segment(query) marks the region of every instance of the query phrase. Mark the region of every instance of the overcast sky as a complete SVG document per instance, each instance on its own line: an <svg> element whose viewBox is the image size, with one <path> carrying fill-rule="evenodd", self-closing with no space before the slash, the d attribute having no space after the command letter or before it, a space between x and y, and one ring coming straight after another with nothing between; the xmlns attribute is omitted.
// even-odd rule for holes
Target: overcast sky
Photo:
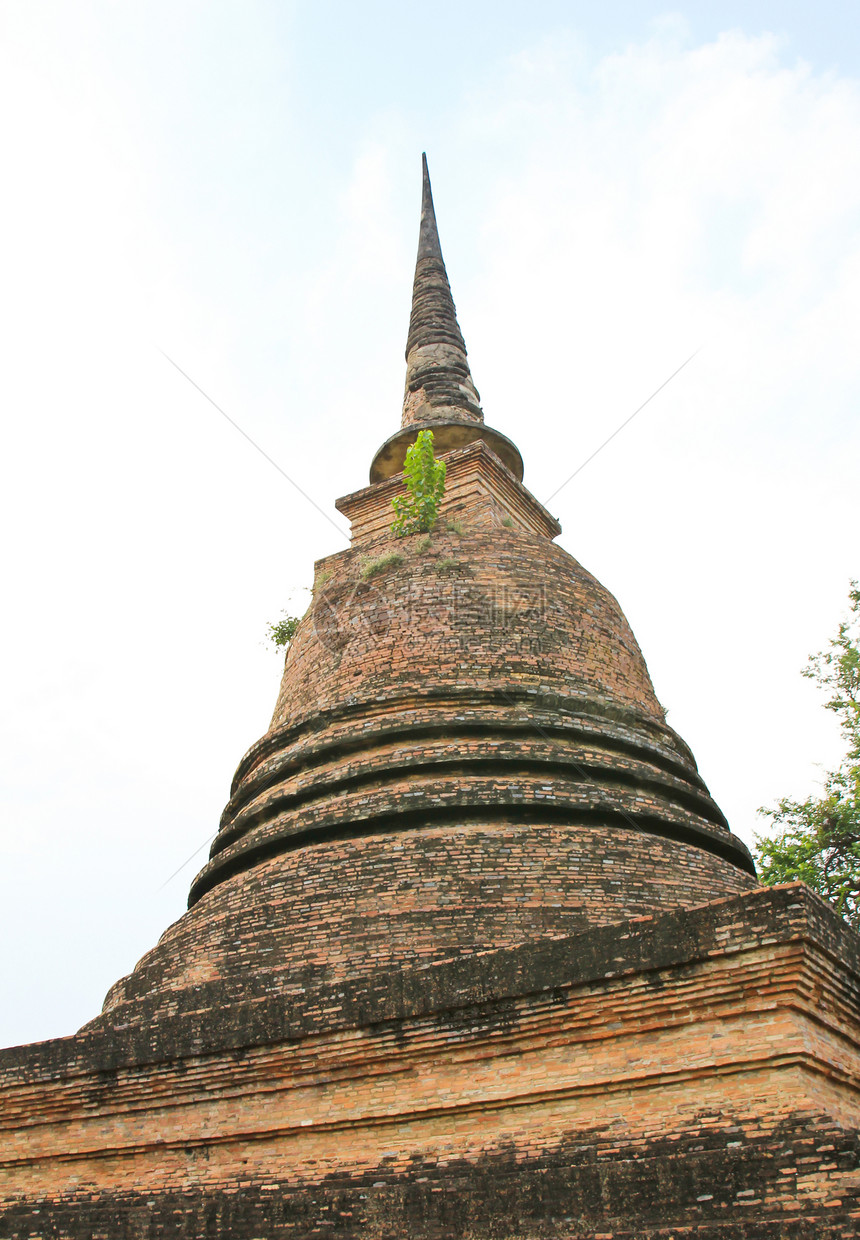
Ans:
<svg viewBox="0 0 860 1240"><path fill-rule="evenodd" d="M560 542L617 595L641 644L660 698L736 832L751 843L757 807L785 794L806 795L840 752L838 733L799 668L834 632L860 564L857 535L860 276L860 42L854 3L683 4L468 1L109 3L0 0L0 309L4 563L0 653L2 779L0 837L0 1045L68 1034L98 1011L106 991L180 914L205 850L171 876L214 832L239 757L268 728L282 661L262 645L266 622L305 607L315 559L344 546L337 530L236 433L162 355L164 350L233 417L336 522L335 498L364 484L373 451L399 424L405 340L420 207L420 152L428 151L443 248L486 419L520 445L529 488L543 500L697 348L700 352L639 416L548 505L564 526Z"/></svg>

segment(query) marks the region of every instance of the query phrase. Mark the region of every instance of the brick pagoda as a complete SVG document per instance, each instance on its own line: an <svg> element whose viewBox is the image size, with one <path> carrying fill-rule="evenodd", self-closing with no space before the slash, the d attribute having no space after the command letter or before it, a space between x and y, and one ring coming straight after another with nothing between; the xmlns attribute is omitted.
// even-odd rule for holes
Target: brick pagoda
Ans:
<svg viewBox="0 0 860 1240"><path fill-rule="evenodd" d="M290 645L272 725L241 761L209 860L191 884L188 911L108 994L102 1013L74 1036L0 1052L0 1236L6 1240L200 1240L523 1238L594 1240L849 1238L860 1232L860 939L805 887L759 888L750 856L706 790L687 745L666 723L637 643L614 597L554 541L560 526L525 487L519 450L484 421L443 264L426 165L401 428L375 453L368 486L337 502L353 526L351 548L316 563L313 602ZM448 466L442 517L433 535L392 536L392 498L402 493L405 451L425 427Z"/></svg>

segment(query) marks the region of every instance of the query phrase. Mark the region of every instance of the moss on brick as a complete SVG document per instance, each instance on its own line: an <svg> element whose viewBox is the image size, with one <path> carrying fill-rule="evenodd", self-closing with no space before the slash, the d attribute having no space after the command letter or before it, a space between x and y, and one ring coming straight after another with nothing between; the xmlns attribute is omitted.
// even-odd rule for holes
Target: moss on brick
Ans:
<svg viewBox="0 0 860 1240"><path fill-rule="evenodd" d="M367 580L403 563L403 556L396 552L391 552L373 559L366 560L361 564L360 574L363 579Z"/></svg>

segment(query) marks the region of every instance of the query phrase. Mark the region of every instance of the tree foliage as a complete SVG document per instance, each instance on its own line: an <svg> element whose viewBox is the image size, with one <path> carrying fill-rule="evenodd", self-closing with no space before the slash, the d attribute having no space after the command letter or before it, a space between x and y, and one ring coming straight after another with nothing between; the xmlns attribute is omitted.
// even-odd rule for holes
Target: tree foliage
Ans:
<svg viewBox="0 0 860 1240"><path fill-rule="evenodd" d="M860 585L852 581L849 595L850 613L825 651L812 656L802 674L817 683L827 696L824 706L838 716L847 751L838 769L825 773L822 796L797 801L785 797L774 807L758 811L770 819L776 832L768 836L756 836L756 859L762 883L768 885L800 879L833 904L846 920L860 931Z"/></svg>
<svg viewBox="0 0 860 1240"><path fill-rule="evenodd" d="M407 491L405 495L393 498L392 504L395 514L392 530L398 536L416 533L430 533L436 524L445 487L446 467L444 461L437 461L434 454L432 430L421 430L416 440L407 450L404 471Z"/></svg>

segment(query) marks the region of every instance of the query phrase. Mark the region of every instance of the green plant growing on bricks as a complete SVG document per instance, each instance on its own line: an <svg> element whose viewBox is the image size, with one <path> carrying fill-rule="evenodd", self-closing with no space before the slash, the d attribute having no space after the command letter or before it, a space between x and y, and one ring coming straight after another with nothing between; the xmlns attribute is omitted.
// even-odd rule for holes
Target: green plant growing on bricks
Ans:
<svg viewBox="0 0 860 1240"><path fill-rule="evenodd" d="M800 802L783 797L775 807L758 810L778 829L770 836L756 835L755 858L761 882L766 885L801 880L833 905L847 922L860 931L860 584L851 582L850 613L825 651L812 656L802 674L826 692L825 708L837 714L848 749L837 770L824 773L822 796L811 796Z"/></svg>
<svg viewBox="0 0 860 1240"><path fill-rule="evenodd" d="M277 648L284 648L288 646L294 637L300 622L298 617L283 612L281 620L267 625L267 640Z"/></svg>
<svg viewBox="0 0 860 1240"><path fill-rule="evenodd" d="M446 466L444 462L436 460L433 448L433 433L429 430L421 430L414 444L407 449L404 470L407 491L405 495L393 498L392 504L395 514L392 531L398 537L416 533L430 533L436 525L445 488Z"/></svg>
<svg viewBox="0 0 860 1240"><path fill-rule="evenodd" d="M384 572L389 568L397 566L403 562L403 556L396 552L392 552L375 559L365 561L362 566L360 572L362 579L367 580L380 573Z"/></svg>

